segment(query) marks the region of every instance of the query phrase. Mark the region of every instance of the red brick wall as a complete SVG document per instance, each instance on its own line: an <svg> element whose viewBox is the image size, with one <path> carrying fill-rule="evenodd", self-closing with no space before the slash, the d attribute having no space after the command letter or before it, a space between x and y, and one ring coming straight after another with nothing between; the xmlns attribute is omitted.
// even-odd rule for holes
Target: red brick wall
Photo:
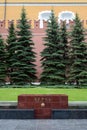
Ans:
<svg viewBox="0 0 87 130"><path fill-rule="evenodd" d="M39 21L34 20L34 28L31 28L32 33L33 37L33 41L35 45L34 49L35 47L36 56L36 60L35 65L36 63L37 74L38 80L39 80L41 72L42 72L41 64L40 59L41 59L40 54L40 53L43 49L44 48L43 43L44 43L43 38L45 36L46 22L45 20L43 24L44 28L40 28L40 21L38 20ZM0 34L4 37L2 38L6 39L8 34L8 30L9 29L5 28L5 21L3 20L4 21L0 21ZM11 22L14 22L14 20L10 21L8 19L8 28L10 26ZM31 24L32 21L31 20L27 22L31 23L29 24ZM17 20L17 24L18 23L21 21Z"/></svg>
<svg viewBox="0 0 87 130"><path fill-rule="evenodd" d="M36 59L36 63L35 61L37 71L37 75L38 79L39 80L41 72L42 72L41 63L40 59L41 59L40 53L43 49L44 47L43 43L44 45L44 40L43 39L45 36L45 32L47 24L47 22L45 21L43 21L43 28L40 28L40 20L35 20L33 21L29 20L28 22L31 26L33 22L34 24L34 28L31 28L32 33L33 35L33 39L32 39L35 44ZM5 25L9 27L12 21L13 22L15 23L15 21L14 20L10 21L8 19L8 26L7 23L6 24L4 20L3 20L1 21L0 22L0 34L2 34L3 38L6 39L8 34L8 28L5 27ZM69 21L70 26L72 26L73 22L74 21ZM21 21L17 20L16 23L18 23ZM87 22L87 21L83 21L82 22L84 25L84 22ZM62 25L62 20L61 23Z"/></svg>

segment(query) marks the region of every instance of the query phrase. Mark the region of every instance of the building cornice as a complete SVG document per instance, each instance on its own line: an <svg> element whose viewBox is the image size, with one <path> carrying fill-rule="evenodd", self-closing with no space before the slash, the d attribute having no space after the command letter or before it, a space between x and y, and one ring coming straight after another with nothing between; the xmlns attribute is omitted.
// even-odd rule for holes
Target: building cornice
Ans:
<svg viewBox="0 0 87 130"><path fill-rule="evenodd" d="M0 6L4 6L6 4L8 6L87 6L87 2L11 2L3 3L5 2L0 2Z"/></svg>

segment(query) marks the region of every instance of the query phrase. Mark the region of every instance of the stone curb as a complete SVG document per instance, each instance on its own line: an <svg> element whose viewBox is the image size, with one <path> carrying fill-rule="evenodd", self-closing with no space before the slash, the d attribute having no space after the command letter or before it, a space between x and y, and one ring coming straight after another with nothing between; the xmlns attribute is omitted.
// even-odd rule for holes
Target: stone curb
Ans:
<svg viewBox="0 0 87 130"><path fill-rule="evenodd" d="M87 101L69 101L68 104L70 106L87 106ZM0 101L0 106L17 106L17 103L19 102L15 101Z"/></svg>
<svg viewBox="0 0 87 130"><path fill-rule="evenodd" d="M87 101L69 101L68 104L70 106L87 106Z"/></svg>
<svg viewBox="0 0 87 130"><path fill-rule="evenodd" d="M0 101L0 106L17 106L17 101Z"/></svg>

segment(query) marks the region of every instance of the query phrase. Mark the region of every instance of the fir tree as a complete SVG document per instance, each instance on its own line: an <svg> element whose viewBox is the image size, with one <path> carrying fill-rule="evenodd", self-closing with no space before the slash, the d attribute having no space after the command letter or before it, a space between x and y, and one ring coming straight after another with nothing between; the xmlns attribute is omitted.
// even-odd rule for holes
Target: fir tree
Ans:
<svg viewBox="0 0 87 130"><path fill-rule="evenodd" d="M0 34L0 84L1 84L5 83L6 73L7 68L6 63L6 50L2 36Z"/></svg>
<svg viewBox="0 0 87 130"><path fill-rule="evenodd" d="M25 84L25 83L34 81L36 78L36 71L34 61L35 63L35 52L33 51L34 47L34 44L32 40L32 34L30 28L31 30L29 23L27 21L25 9L23 8L22 10L20 22L17 26L17 41L16 45L14 49L15 49L16 60L14 64L15 66L15 70L13 74L14 75L13 79L13 83L14 82L17 84Z"/></svg>
<svg viewBox="0 0 87 130"><path fill-rule="evenodd" d="M45 42L44 47L45 45L45 49L41 52L41 55L42 59L41 57L43 71L41 75L41 81L49 84L60 84L64 83L65 73L64 69L65 67L62 59L63 59L64 52L63 48L64 50L64 46L61 42L61 38L60 31L58 24L57 19L54 14L54 10L53 12L52 10L50 18L48 22L46 33Z"/></svg>
<svg viewBox="0 0 87 130"><path fill-rule="evenodd" d="M76 13L76 16L74 20L74 23L71 34L71 48L72 46L71 55L71 62L70 77L70 81L76 83L77 85L82 84L83 84L87 83L87 47L85 41L84 43L85 37L84 39L85 35L84 29L81 22L81 21Z"/></svg>
<svg viewBox="0 0 87 130"><path fill-rule="evenodd" d="M17 43L16 40L17 42L16 34L13 22L12 22L8 30L7 44L7 48L8 56L7 54L8 60L7 59L8 71L8 76L10 80L11 84L15 81L14 80L15 74L14 73L17 68L16 68L15 64L17 59L16 52L15 46L16 48Z"/></svg>
<svg viewBox="0 0 87 130"><path fill-rule="evenodd" d="M65 82L69 81L68 80L69 72L69 66L70 68L69 63L69 56L70 58L69 53L69 48L68 39L68 35L66 26L66 22L64 20L61 25L61 32L60 30L61 36L61 40L62 48L61 49L65 50L61 52L63 52L63 56L62 60L65 67L65 69L63 66L62 70L63 68L65 73Z"/></svg>

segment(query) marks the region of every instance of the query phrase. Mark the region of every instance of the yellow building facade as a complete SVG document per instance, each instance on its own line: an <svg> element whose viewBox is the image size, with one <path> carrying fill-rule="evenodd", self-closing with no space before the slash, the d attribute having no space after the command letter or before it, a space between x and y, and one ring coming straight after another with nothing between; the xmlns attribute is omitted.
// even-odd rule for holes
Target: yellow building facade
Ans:
<svg viewBox="0 0 87 130"><path fill-rule="evenodd" d="M20 18L20 15L22 7L24 6L26 10L27 16L27 18L31 19L33 22L33 20L37 20L41 18L44 14L44 18L43 18L44 20L46 16L47 17L49 12L53 9L55 13L55 14L58 18L59 19L60 14L65 12L66 13L63 17L63 18L67 19L67 18L64 18L68 15L68 20L70 15L71 18L71 14L66 14L68 13L66 12L71 12L73 14L78 13L80 18L82 19L80 20L84 20L84 24L86 28L87 24L86 26L87 22L87 0L13 0L15 1L11 0L0 0L0 19L3 20L3 19L8 20L16 20ZM41 17L39 16L42 15Z"/></svg>

